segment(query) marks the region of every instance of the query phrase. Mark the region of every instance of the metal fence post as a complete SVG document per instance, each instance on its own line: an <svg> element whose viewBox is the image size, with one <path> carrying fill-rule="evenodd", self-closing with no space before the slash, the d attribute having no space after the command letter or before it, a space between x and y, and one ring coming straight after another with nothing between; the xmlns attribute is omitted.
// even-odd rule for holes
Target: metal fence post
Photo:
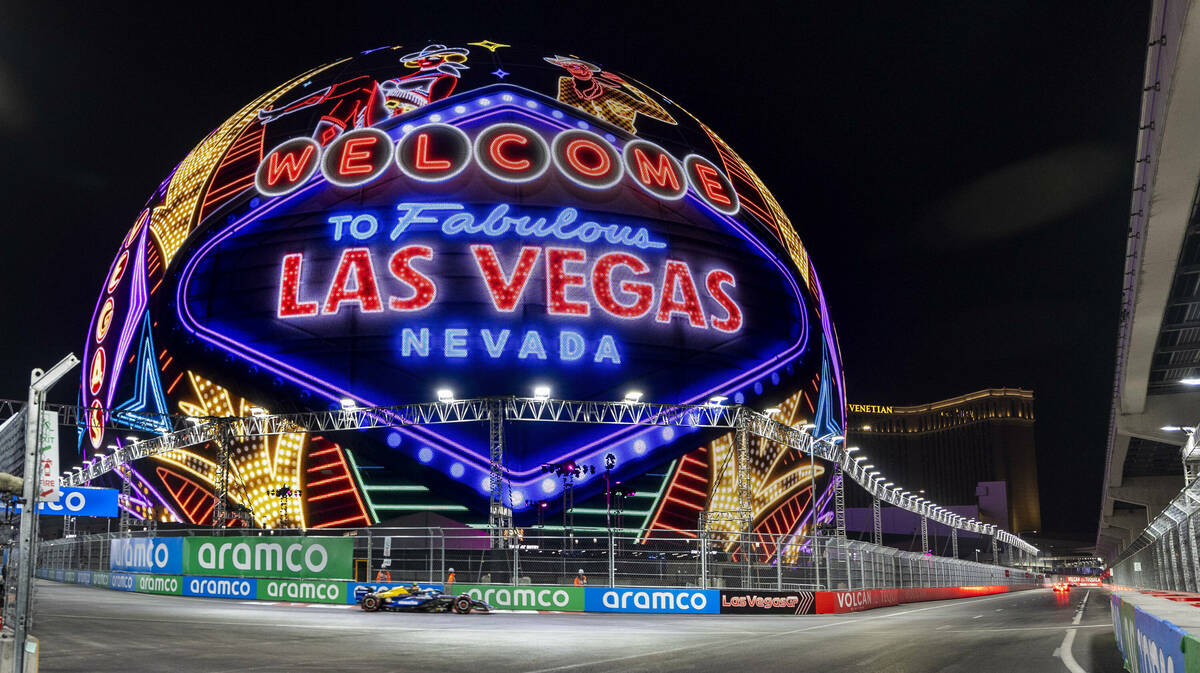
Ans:
<svg viewBox="0 0 1200 673"><path fill-rule="evenodd" d="M776 588L778 591L782 591L782 574L783 556L782 535L776 535L775 546L776 552L775 556L776 564Z"/></svg>
<svg viewBox="0 0 1200 673"><path fill-rule="evenodd" d="M512 544L513 556L513 560L512 585L519 585L520 567L520 556L519 552L520 548L520 544Z"/></svg>
<svg viewBox="0 0 1200 673"><path fill-rule="evenodd" d="M705 589L709 588L708 575L708 531L702 527L699 533L700 555L700 588Z"/></svg>
<svg viewBox="0 0 1200 673"><path fill-rule="evenodd" d="M368 527L367 532L367 546L366 561L367 561L365 581L369 582L373 581L371 571L372 573L373 548L371 531Z"/></svg>
<svg viewBox="0 0 1200 673"><path fill-rule="evenodd" d="M608 587L615 587L615 566L616 562L615 555L615 540L613 531L610 529L608 532Z"/></svg>

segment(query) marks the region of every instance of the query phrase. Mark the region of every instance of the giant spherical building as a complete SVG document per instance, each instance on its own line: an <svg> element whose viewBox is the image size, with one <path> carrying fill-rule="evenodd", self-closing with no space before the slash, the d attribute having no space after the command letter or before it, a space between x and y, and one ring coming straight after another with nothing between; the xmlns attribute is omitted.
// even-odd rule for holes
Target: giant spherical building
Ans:
<svg viewBox="0 0 1200 673"><path fill-rule="evenodd" d="M529 395L540 384L564 400L620 400L635 389L649 402L704 403L715 396L761 408L778 405L785 423L814 423L822 435L841 431L845 407L839 351L816 275L794 227L766 186L724 140L673 100L607 63L485 42L382 47L306 71L251 101L204 138L155 191L120 242L86 339L82 399L96 417L145 433L164 430L157 414L232 416L429 402L444 388L458 399ZM322 435L308 430L235 440L231 497L250 508L259 525L321 527L368 525L426 511L467 523L486 522L490 490L487 424L466 423L378 428ZM623 528L668 531L695 529L700 510L732 510L735 481L729 435L693 428L559 423L506 427L506 494L519 526L556 523L567 482L542 467L570 461L603 469L608 453L617 461L610 477L636 493L621 499ZM820 465L761 441L751 448L755 527L785 535L811 527L827 501ZM197 446L145 460L131 473L134 514L207 524L213 508L213 447ZM578 520L597 510L582 505L604 490L602 480L586 472L571 485ZM98 426L79 438L84 456L128 439ZM274 493L281 488L299 489L303 497L282 509Z"/></svg>

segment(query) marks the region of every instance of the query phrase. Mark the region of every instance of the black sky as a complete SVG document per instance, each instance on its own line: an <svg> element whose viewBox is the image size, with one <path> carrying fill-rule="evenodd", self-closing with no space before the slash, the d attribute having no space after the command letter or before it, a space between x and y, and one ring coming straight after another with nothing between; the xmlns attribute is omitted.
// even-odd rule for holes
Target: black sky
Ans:
<svg viewBox="0 0 1200 673"><path fill-rule="evenodd" d="M1029 387L1036 391L1044 529L1087 537L1094 534L1103 466L1122 266L1150 3L1082 4L1008 1L1000 3L820 3L731 3L719 12L701 3L590 4L501 2L365 3L0 3L0 192L3 262L0 266L0 397L23 398L29 370L81 349L91 310L116 246L151 191L202 136L256 95L313 65L379 45L493 40L571 52L649 82L717 130L759 172L792 217L819 271L839 331L851 401L917 404L989 386Z"/></svg>

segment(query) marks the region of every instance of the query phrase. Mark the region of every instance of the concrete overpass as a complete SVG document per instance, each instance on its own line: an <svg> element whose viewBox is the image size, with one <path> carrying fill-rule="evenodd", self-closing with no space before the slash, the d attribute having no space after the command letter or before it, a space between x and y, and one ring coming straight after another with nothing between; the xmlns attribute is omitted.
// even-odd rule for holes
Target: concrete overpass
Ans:
<svg viewBox="0 0 1200 673"><path fill-rule="evenodd" d="M1200 182L1200 10L1195 3L1173 0L1156 0L1150 24L1130 216L1106 470L1096 554L1107 561L1113 559L1184 486L1181 452L1187 434L1166 427L1196 426L1200 419L1200 385L1183 384L1183 379L1200 379L1200 218L1197 214L1197 193Z"/></svg>

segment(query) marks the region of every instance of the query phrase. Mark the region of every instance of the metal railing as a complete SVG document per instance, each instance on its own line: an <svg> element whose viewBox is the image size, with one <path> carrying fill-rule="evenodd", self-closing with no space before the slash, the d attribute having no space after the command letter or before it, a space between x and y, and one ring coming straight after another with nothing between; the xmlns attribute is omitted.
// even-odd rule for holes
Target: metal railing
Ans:
<svg viewBox="0 0 1200 673"><path fill-rule="evenodd" d="M1157 516L1130 545L1125 548L1111 565L1113 583L1122 586L1175 591L1200 592L1200 541L1196 538L1200 530L1200 521L1196 520L1200 510L1200 479L1193 479Z"/></svg>
<svg viewBox="0 0 1200 673"><path fill-rule="evenodd" d="M756 534L745 536L691 530L667 537L639 536L636 531L577 531L573 535L527 528L519 544L505 548L491 548L486 530L425 528L361 528L311 530L306 533L316 536L348 536L354 538L354 580L374 581L384 572L393 581L444 582L452 568L458 584L571 585L581 569L591 586L612 586L800 590L825 590L1029 584L1035 576L1024 570L923 554L834 537ZM75 570L108 570L111 540L123 537L121 533L104 533L44 541L39 545L38 564L41 568ZM214 534L210 528L156 531L155 538ZM305 535L303 531L238 529L226 535ZM132 532L131 537L146 537L146 532Z"/></svg>

